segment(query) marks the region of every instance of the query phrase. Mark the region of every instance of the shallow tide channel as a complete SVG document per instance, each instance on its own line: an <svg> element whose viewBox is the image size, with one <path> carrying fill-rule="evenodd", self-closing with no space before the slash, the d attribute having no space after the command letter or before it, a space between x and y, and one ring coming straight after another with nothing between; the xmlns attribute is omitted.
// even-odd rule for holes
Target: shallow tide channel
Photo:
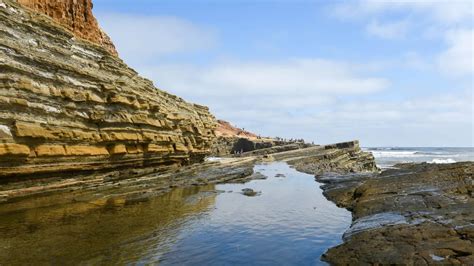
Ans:
<svg viewBox="0 0 474 266"><path fill-rule="evenodd" d="M268 177L264 180L255 180L245 184L228 184L176 189L169 193L146 202L123 206L93 209L82 212L75 210L81 206L62 205L43 208L26 208L21 211L10 212L0 209L0 264L14 264L82 262L88 264L99 264L158 263L162 265L190 265L275 264L312 265L323 264L319 258L327 249L341 243L342 234L350 226L351 216L349 212L336 206L325 198L313 176L298 172L282 162L257 165L254 170ZM254 197L245 196L241 192L245 187L261 193Z"/></svg>

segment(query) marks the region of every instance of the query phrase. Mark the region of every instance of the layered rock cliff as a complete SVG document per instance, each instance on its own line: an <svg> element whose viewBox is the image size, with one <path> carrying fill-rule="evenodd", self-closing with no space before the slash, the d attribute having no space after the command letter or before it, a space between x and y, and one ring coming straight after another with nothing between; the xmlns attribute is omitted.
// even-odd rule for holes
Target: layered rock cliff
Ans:
<svg viewBox="0 0 474 266"><path fill-rule="evenodd" d="M244 129L241 129L231 125L229 122L222 120L217 120L218 124L218 125L215 131L217 137L233 137L240 138L253 139L257 139L258 137L257 135Z"/></svg>
<svg viewBox="0 0 474 266"><path fill-rule="evenodd" d="M217 120L218 124L215 130L216 138L213 143L211 151L211 155L216 156L226 156L235 154L244 155L244 156L271 153L297 149L311 146L312 145L307 145L301 140L287 140L264 137L258 135L240 128L233 126L228 122L223 120Z"/></svg>
<svg viewBox="0 0 474 266"><path fill-rule="evenodd" d="M52 18L57 22L71 31L80 38L85 39L102 46L113 54L117 55L117 53L114 45L108 36L99 26L92 12L93 5L91 0L18 0L18 3L38 13L44 14Z"/></svg>
<svg viewBox="0 0 474 266"><path fill-rule="evenodd" d="M160 170L202 160L209 151L214 137L215 120L206 107L186 102L180 98L155 88L152 82L139 76L136 72L128 67L105 46L92 43L83 38L102 44L97 38L97 23L89 11L91 6L90 1L20 1L51 15L54 19L25 8L12 0L0 0L0 178L24 176L32 177L51 176L81 171L108 171L127 168ZM51 11L50 7L72 7L78 8L66 13ZM89 23L79 27L76 22L82 19ZM65 21L64 28L57 21Z"/></svg>

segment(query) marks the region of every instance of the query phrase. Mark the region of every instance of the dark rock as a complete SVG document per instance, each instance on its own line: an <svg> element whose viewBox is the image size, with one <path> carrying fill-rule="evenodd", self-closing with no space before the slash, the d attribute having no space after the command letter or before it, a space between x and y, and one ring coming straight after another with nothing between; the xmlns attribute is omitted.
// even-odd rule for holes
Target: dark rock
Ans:
<svg viewBox="0 0 474 266"><path fill-rule="evenodd" d="M375 164L375 160L372 154L368 152L364 152L360 149L358 141L353 141L340 144L335 144L318 147L314 147L312 153L308 154L303 153L298 157L298 151L288 153L289 157L288 164L294 166L296 170L310 174L320 175L330 173L347 173L376 172L379 170ZM309 151L311 149L308 149L303 152Z"/></svg>
<svg viewBox="0 0 474 266"><path fill-rule="evenodd" d="M246 196L253 197L261 194L261 192L257 192L252 189L248 188L244 188L243 190L242 188L242 194Z"/></svg>
<svg viewBox="0 0 474 266"><path fill-rule="evenodd" d="M380 174L372 176L368 175L326 175L318 176L318 181L322 182L325 196L353 212L353 222L351 227L344 235L345 242L341 245L330 249L322 258L333 265L363 264L401 264L405 265L452 264L474 265L474 200L472 196L474 189L474 162L466 162L451 164L399 164L396 169L389 169Z"/></svg>

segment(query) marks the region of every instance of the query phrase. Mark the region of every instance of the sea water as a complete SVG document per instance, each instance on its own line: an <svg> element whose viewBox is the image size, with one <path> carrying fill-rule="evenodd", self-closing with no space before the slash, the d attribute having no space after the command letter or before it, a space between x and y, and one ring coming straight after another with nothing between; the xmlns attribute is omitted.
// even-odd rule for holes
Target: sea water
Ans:
<svg viewBox="0 0 474 266"><path fill-rule="evenodd" d="M23 209L10 212L7 205L0 209L0 264L69 264L74 263L110 265L122 264L201 265L311 265L325 264L319 259L327 249L342 243L342 235L350 227L351 215L347 210L338 207L324 197L314 176L298 172L282 162L255 165L254 170L266 176L266 180L256 180L243 184L226 184L179 188L149 201L118 207L97 208L79 203L63 204L52 198L50 206L35 209L35 201L28 202ZM258 192L257 196L249 197L241 193L246 187Z"/></svg>
<svg viewBox="0 0 474 266"><path fill-rule="evenodd" d="M382 168L389 168L398 163L408 163L412 162L419 163L423 162L432 163L452 163L466 161L474 161L474 148L470 147L463 148L429 147L373 147L371 148L364 148L365 151L372 152L376 160L377 165Z"/></svg>

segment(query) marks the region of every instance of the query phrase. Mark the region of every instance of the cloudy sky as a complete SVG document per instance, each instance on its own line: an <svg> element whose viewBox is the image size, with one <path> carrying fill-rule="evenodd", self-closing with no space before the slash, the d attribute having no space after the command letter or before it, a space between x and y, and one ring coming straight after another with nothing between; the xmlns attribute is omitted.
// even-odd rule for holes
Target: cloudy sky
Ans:
<svg viewBox="0 0 474 266"><path fill-rule="evenodd" d="M319 143L329 143L359 138L364 146L474 146L473 62L474 8L472 1L365 1L201 0L94 0L94 11L101 25L112 38L122 58L144 76L153 80L156 86L190 101L209 106L217 117L265 136L296 137Z"/></svg>

